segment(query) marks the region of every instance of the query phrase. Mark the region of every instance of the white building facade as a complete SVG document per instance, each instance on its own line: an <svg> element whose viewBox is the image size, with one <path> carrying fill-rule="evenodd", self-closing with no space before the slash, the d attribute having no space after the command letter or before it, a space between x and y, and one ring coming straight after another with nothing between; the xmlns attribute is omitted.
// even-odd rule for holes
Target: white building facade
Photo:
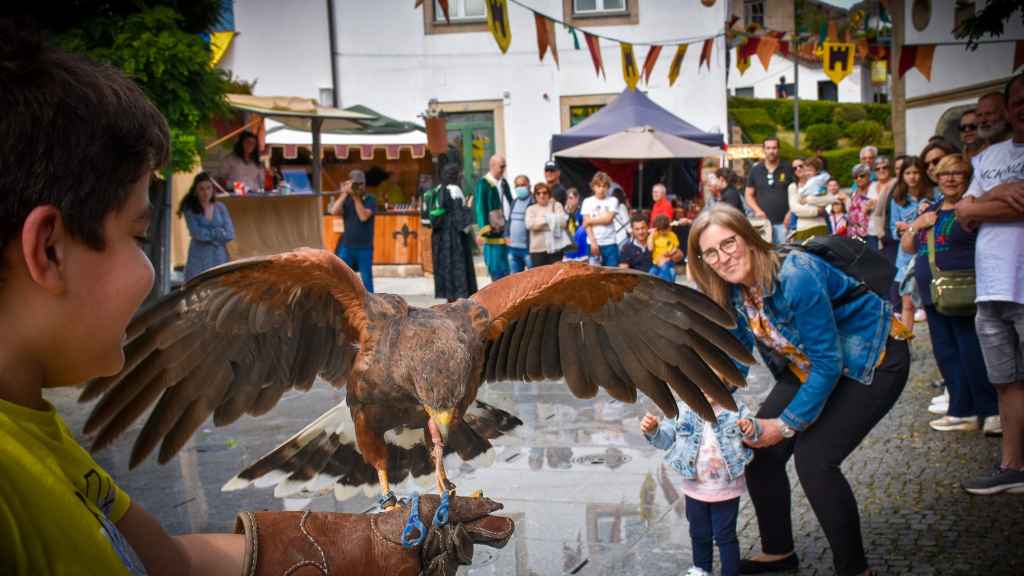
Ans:
<svg viewBox="0 0 1024 576"><path fill-rule="evenodd" d="M776 98L776 87L781 84L792 85L796 78L793 59L776 53L772 58L767 69L763 67L760 60L756 55L752 57L749 68L741 75L737 65L737 49L733 48L730 54L730 69L727 83L730 95L760 98ZM870 78L866 78L866 69L859 64L855 65L853 72L837 85L832 82L820 65L812 65L800 60L798 93L801 100L825 100L855 103L869 103L873 101L873 92L870 88Z"/></svg>
<svg viewBox="0 0 1024 576"><path fill-rule="evenodd" d="M398 119L415 120L432 102L449 116L449 140L464 141L467 153L477 146L477 160L486 171L486 156L495 151L507 155L509 175L524 173L537 181L549 156L550 138L570 127L573 119L611 100L624 89L619 44L601 40L605 77L596 76L582 30L634 42L715 38L709 67L698 67L702 41L691 43L675 86L668 86L667 74L675 47L664 47L648 85L640 86L654 101L702 130L726 133L727 121L724 26L727 0L683 2L676 0L521 0L533 10L578 27L579 50L567 29L554 25L561 67L557 69L550 54L539 62L533 12L510 2L511 46L503 55L481 19L483 0L449 0L453 25L445 24L429 0L416 10L411 0L334 0L335 58L339 107L361 104ZM329 98L332 85L330 37L325 0L235 0L234 23L239 34L220 65L244 80L256 81L254 94ZM642 66L648 47L636 45L637 65Z"/></svg>
<svg viewBox="0 0 1024 576"><path fill-rule="evenodd" d="M1002 91L1004 83L1013 75L1012 69L1014 49L1013 42L980 45L976 51L966 51L962 45L935 46L930 82L916 69L909 70L905 76L906 150L908 154L919 154L931 136L942 132L944 120L959 116L959 111L975 105L979 96L992 91ZM904 44L960 42L952 33L958 19L956 3L937 0L903 0ZM1024 38L1024 27L1018 13L1005 22L1003 38L1012 39ZM973 6L973 11L980 11L984 6L984 0L966 3Z"/></svg>

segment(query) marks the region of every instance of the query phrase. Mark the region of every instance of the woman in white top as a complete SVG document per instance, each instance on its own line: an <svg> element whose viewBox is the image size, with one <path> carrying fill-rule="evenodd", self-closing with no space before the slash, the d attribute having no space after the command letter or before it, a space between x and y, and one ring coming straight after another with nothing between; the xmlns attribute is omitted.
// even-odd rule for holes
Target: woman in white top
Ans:
<svg viewBox="0 0 1024 576"><path fill-rule="evenodd" d="M232 153L225 158L221 166L218 176L227 191L234 192L234 182L240 182L245 186L246 192L254 192L259 190L263 172L259 161L258 140L254 133L247 131L243 131L236 142Z"/></svg>
<svg viewBox="0 0 1024 576"><path fill-rule="evenodd" d="M868 234L865 239L869 246L877 250L881 250L881 243L885 236L885 230L890 193L895 183L893 166L888 156L883 155L876 158L874 167L876 180L870 183L868 190L868 196L873 202L871 214L868 223Z"/></svg>
<svg viewBox="0 0 1024 576"><path fill-rule="evenodd" d="M546 183L542 182L535 184L533 191L535 203L526 209L525 222L529 232L529 260L531 268L558 262L562 259L563 249L569 246L571 242L566 228L568 217L561 203L552 197L550 189Z"/></svg>

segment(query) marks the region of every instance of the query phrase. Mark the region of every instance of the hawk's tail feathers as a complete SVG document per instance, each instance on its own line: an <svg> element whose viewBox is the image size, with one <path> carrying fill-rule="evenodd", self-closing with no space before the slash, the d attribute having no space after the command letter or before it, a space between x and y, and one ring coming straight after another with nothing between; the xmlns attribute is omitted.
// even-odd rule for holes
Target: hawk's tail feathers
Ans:
<svg viewBox="0 0 1024 576"><path fill-rule="evenodd" d="M336 499L342 501L361 495L371 499L377 496L378 479L376 470L364 460L356 444L354 424L347 406L341 403L238 474L223 486L224 491L237 490L253 485L260 487L275 486L275 497L292 497L321 495L333 489ZM490 465L495 457L489 440L513 433L522 423L517 417L478 400L468 411L462 421L451 427L445 449L446 470L452 478L457 478L461 472ZM388 476L393 488L400 493L428 489L433 486L434 467L423 428L402 428L387 431L383 437L388 447Z"/></svg>

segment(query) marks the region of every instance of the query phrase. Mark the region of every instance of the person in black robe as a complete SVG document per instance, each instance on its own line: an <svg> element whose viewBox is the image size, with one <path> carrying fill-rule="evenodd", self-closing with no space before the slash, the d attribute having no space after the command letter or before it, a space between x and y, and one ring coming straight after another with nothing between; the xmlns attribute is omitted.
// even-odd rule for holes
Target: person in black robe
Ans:
<svg viewBox="0 0 1024 576"><path fill-rule="evenodd" d="M463 192L457 183L461 181L458 165L449 164L442 170L441 185L434 190L434 199L428 207L432 231L432 253L434 273L435 297L451 302L461 298L467 298L478 290L472 252L471 227L474 221Z"/></svg>

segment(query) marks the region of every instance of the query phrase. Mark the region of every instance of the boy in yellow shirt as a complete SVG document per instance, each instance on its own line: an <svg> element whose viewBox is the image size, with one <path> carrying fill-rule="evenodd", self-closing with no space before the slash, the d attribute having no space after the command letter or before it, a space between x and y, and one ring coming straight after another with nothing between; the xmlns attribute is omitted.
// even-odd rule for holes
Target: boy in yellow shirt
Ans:
<svg viewBox="0 0 1024 576"><path fill-rule="evenodd" d="M669 282L675 282L676 278L675 264L683 259L678 237L670 228L670 223L668 217L664 215L658 215L654 220L655 229L648 238L648 245L652 253L653 266L650 271L651 274L658 276Z"/></svg>
<svg viewBox="0 0 1024 576"><path fill-rule="evenodd" d="M135 84L114 69L53 48L8 21L0 19L0 110L5 111L0 127L0 338L0 572L6 575L123 574L279 574L307 559L319 574L346 573L374 574L400 566L419 573L420 547L402 547L394 530L370 531L370 516L318 513L298 517L282 512L248 514L244 533L170 536L155 518L131 500L76 441L61 417L43 397L43 388L73 385L122 370L124 362L122 347L130 320L153 286L154 272L144 250L153 207L149 203L149 176L169 160L169 131L166 121ZM488 500L452 498L451 516L461 515L474 542L487 542L472 523L500 519L480 513ZM427 527L438 498L424 496L419 513ZM299 543L313 541L317 552L299 549ZM408 514L408 509L385 513Z"/></svg>

